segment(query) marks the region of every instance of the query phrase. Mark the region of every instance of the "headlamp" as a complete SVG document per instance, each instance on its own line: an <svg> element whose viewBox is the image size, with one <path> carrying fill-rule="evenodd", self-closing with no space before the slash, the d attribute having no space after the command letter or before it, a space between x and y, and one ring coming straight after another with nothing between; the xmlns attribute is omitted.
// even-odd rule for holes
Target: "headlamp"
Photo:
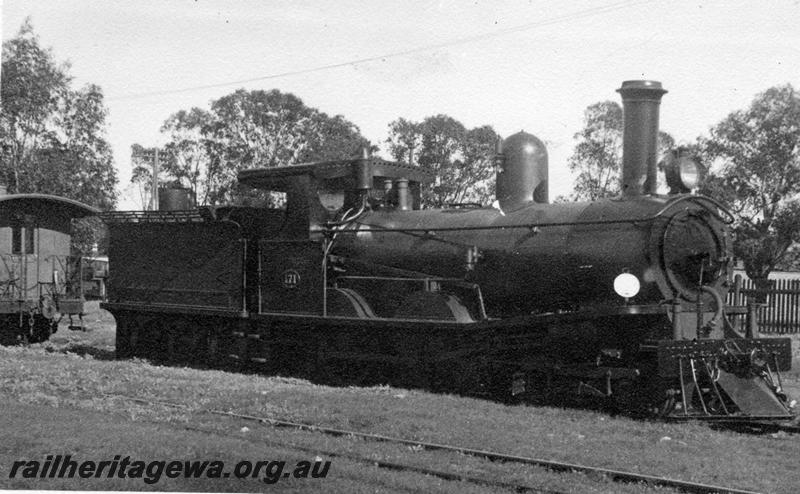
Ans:
<svg viewBox="0 0 800 494"><path fill-rule="evenodd" d="M621 273L615 278L613 283L614 291L620 296L626 299L632 298L639 293L640 287L640 283L638 279L635 275L628 273Z"/></svg>
<svg viewBox="0 0 800 494"><path fill-rule="evenodd" d="M687 193L698 187L703 171L701 165L694 160L686 156L681 156L681 150L672 150L666 154L663 164L667 184L670 188L670 194Z"/></svg>

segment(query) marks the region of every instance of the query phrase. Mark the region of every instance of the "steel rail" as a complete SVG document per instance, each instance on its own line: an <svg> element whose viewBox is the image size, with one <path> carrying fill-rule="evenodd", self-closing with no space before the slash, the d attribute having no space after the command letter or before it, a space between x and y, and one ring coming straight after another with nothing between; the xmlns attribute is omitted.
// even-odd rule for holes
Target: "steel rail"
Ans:
<svg viewBox="0 0 800 494"><path fill-rule="evenodd" d="M232 437L258 444L265 444L279 448L290 449L322 455L332 458L342 458L352 461L366 464L387 470L412 472L435 477L450 481L458 481L512 490L516 492L534 492L542 494L566 494L565 492L515 483L488 479L407 464L378 460L354 454L331 451L294 444L267 440L222 433L218 431L192 426L180 426L186 430L225 437Z"/></svg>
<svg viewBox="0 0 800 494"><path fill-rule="evenodd" d="M557 461L499 453L493 451L468 448L444 444L412 440L377 434L366 433L297 422L212 409L202 409L194 410L186 405L158 400L150 400L111 393L104 393L105 395L143 404L164 406L258 422L277 427L283 427L338 436L345 436L416 447L432 451L446 451L496 461L531 465L559 472L577 472L598 475L616 482L640 483L676 489L683 492L699 494L756 494L758 492L692 482L669 478Z"/></svg>
<svg viewBox="0 0 800 494"><path fill-rule="evenodd" d="M762 434L783 432L787 434L800 434L800 424L784 424L755 420L720 420L722 421L709 422L708 425L712 428L721 429L748 434Z"/></svg>

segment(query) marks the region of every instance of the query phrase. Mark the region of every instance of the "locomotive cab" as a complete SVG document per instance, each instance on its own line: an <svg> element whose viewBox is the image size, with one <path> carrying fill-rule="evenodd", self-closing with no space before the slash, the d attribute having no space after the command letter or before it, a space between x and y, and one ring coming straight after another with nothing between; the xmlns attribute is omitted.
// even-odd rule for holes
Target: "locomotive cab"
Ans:
<svg viewBox="0 0 800 494"><path fill-rule="evenodd" d="M335 221L337 214L341 216L349 210L357 211L363 207L374 208L397 208L403 210L417 210L421 208L421 186L432 181L432 175L424 169L374 158L365 157L358 159L329 161L241 171L238 178L239 183L263 190L285 192L287 200L287 210L291 221L299 223L297 228L323 224L329 221Z"/></svg>
<svg viewBox="0 0 800 494"><path fill-rule="evenodd" d="M375 316L369 305L357 292L334 286L328 275L336 268L328 265L330 249L340 227L348 224L368 211L377 210L407 211L421 209L420 187L432 178L424 169L366 157L360 159L331 161L244 171L239 174L239 182L263 190L284 192L286 196L286 209L287 221L281 236L261 239L259 243L260 268L258 312L317 315L339 315L360 317Z"/></svg>

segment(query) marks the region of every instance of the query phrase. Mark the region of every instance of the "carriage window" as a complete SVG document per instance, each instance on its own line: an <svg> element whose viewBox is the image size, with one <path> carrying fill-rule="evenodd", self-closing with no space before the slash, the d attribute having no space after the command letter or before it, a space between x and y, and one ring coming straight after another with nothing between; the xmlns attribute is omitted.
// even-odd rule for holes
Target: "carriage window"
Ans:
<svg viewBox="0 0 800 494"><path fill-rule="evenodd" d="M35 250L35 228L32 224L25 227L25 254L33 254Z"/></svg>
<svg viewBox="0 0 800 494"><path fill-rule="evenodd" d="M12 254L22 254L22 227L19 225L13 225L12 228L12 251L11 249Z"/></svg>
<svg viewBox="0 0 800 494"><path fill-rule="evenodd" d="M24 227L18 224L12 226L12 254L23 254L23 244L24 246L24 254L33 254L35 251L35 227L31 225ZM24 245L23 242L23 234L24 236Z"/></svg>

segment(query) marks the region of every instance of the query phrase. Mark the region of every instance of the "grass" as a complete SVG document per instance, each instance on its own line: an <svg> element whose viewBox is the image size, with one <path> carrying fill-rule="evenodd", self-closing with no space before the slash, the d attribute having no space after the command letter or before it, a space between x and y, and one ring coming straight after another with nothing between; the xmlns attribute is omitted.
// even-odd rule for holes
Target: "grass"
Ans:
<svg viewBox="0 0 800 494"><path fill-rule="evenodd" d="M270 456L281 455L280 450L307 450L315 454L332 453L339 456L357 456L457 472L575 492L608 492L609 484L582 476L556 474L514 465L501 465L453 454L430 453L409 448L347 438L333 438L313 433L284 431L192 412L204 408L228 409L365 431L479 447L504 448L502 442L487 440L498 432L497 426L486 430L492 408L509 408L471 400L447 397L381 387L336 389L323 387L296 380L152 366L143 362L113 362L37 349L0 349L0 372L6 377L0 388L4 403L16 403L49 412L24 415L13 428L22 437L46 424L63 422L47 418L53 409L113 417L95 422L93 417L78 427L56 429L70 438L81 438L81 444L95 445L84 458L109 458L121 454L153 459L203 457L202 448L187 426L217 434L240 434L243 426L250 428L248 441L284 446ZM395 479L396 472L388 473L344 459L347 476L373 477L387 486L405 486L416 491L462 492L464 486L417 475L403 474L407 480ZM41 457L46 453L63 452L64 438L57 433L36 448L10 451L3 455L0 465L9 466L15 459ZM183 402L190 406L190 411L154 406L143 406L102 394L115 393ZM359 480L340 489L327 483L315 485L326 491L354 492L364 487ZM431 434L432 429L447 429L452 423L451 417L461 415L459 428L443 435ZM26 488L63 488L63 484L49 485L37 479L26 483ZM640 486L613 486L621 492L643 492ZM232 455L239 447L220 448L217 455ZM249 487L236 485L232 490L259 490L264 485L256 484ZM118 425L99 437L97 430L105 430L104 421ZM484 438L479 442L468 438L480 429ZM109 486L97 481L100 488L130 488L113 484ZM180 485L177 489L196 490L194 485ZM517 453L536 452L528 448L517 448ZM219 490L214 486L204 485L200 490ZM8 476L0 470L0 480Z"/></svg>
<svg viewBox="0 0 800 494"><path fill-rule="evenodd" d="M266 459L264 449L252 443L243 443L235 438L220 438L197 432L181 431L155 423L130 422L111 415L69 408L54 408L20 404L5 404L0 422L4 431L9 431L4 439L5 449L12 453L0 468L0 474L7 484L3 487L18 489L85 489L126 490L147 488L149 484L139 479L100 478L51 480L25 479L16 471L14 479L9 479L9 468L15 460L44 460L47 454L69 455L75 460L111 460L115 454L148 461L181 458L217 458L233 464L240 458ZM244 491L258 480L244 479L230 479L225 482L199 479L180 480L161 477L157 483L157 490L202 490ZM283 450L273 450L268 453L294 462L302 459L297 453ZM37 417L38 427L29 419L33 414ZM155 471L151 471L151 475L143 477L155 481ZM187 449L176 444L191 444L191 448ZM232 450L237 452L236 458L231 455ZM51 426L42 427L45 423Z"/></svg>
<svg viewBox="0 0 800 494"><path fill-rule="evenodd" d="M284 431L223 418L158 406L143 406L101 394L124 391L129 394L182 401L195 410L204 407L245 410L251 413L282 415L297 419L328 418L336 425L423 438L430 424L415 424L408 408L418 408L420 399L429 406L439 400L449 404L459 399L381 388L335 390L289 379L237 375L221 372L157 367L141 362L100 361L71 354L49 353L41 349L1 349L3 382L0 391L4 404L1 422L3 430L15 431L8 449L0 453L0 487L36 489L86 488L88 484L74 481L16 480L6 485L9 465L20 459L43 458L45 454L81 454L81 458L106 459L118 454L147 459L221 458L230 462L240 459L294 459L299 451L333 460L331 479L277 484L270 489L289 490L295 488L337 492L381 491L484 492L484 488L466 486L416 474L388 472L348 459L352 456L485 476L501 481L514 481L572 492L609 492L610 484L578 475L556 474L514 465L501 465L453 454L434 453L349 438L334 438L313 433ZM173 481L157 488L169 490L261 490L265 486L257 482L228 484L218 480L203 483ZM145 488L149 486L115 480L92 479L91 488L112 489ZM395 410L398 415L389 420L387 403L410 401L418 402ZM425 421L438 420L437 428L447 427L447 416L440 414L435 418L426 412ZM619 492L649 492L639 486L612 486ZM367 420L369 410L381 410L375 420ZM313 409L304 409L304 402L323 402Z"/></svg>
<svg viewBox="0 0 800 494"><path fill-rule="evenodd" d="M0 448L0 488L87 488L79 484L53 484L35 479L23 484L10 484L5 469L17 458L62 452L62 448L79 448L99 458L122 454L152 459L215 456L222 458L261 458L256 454L235 456L252 448L288 459L300 452L335 455L330 479L277 484L271 488L324 490L328 492L414 490L447 492L464 491L466 486L415 474L383 471L346 458L351 455L468 473L571 492L645 492L653 490L642 486L612 484L574 474L556 474L518 465L502 465L457 455L412 450L406 447L269 428L201 413L202 409L218 409L374 433L618 469L767 492L795 492L800 476L796 466L800 443L795 436L774 435L752 436L716 431L697 423L644 422L583 410L503 405L479 400L385 387L359 388L331 388L296 379L237 374L218 371L154 366L144 361L117 361L108 359L113 348L113 322L98 314L87 318L92 333L57 333L50 342L25 348L0 348L0 420L17 417L5 430L13 430L18 442ZM216 482L199 485L191 483L158 484L158 490L263 490L265 485L252 480L245 484ZM188 410L140 405L106 395L110 393L184 403ZM91 489L145 489L148 485L108 484L97 479ZM799 388L796 376L787 387ZM208 439L225 446L210 448ZM36 430L48 430L50 434L34 435Z"/></svg>

